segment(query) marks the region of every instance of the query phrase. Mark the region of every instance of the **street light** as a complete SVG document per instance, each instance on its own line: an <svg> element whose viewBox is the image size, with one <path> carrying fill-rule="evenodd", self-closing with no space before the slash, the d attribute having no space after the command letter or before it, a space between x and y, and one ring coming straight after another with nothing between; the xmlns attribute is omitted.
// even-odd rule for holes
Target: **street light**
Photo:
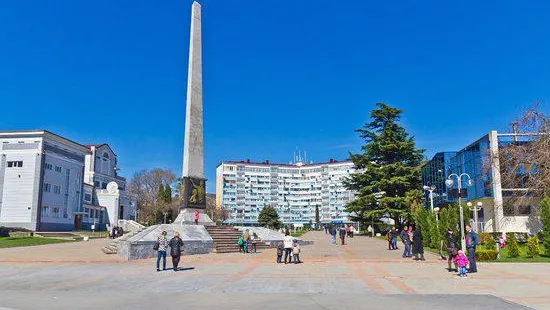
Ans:
<svg viewBox="0 0 550 310"><path fill-rule="evenodd" d="M467 184L467 186L472 186L473 182L471 178L468 173L463 173L459 175L452 173L454 174L450 174L445 182L448 188L451 188L454 184L452 177L456 177L457 181L459 195L458 195L460 218L461 240L461 244L462 250L466 250L466 244L465 240L463 211L462 202L462 179L465 175L468 179Z"/></svg>
<svg viewBox="0 0 550 310"><path fill-rule="evenodd" d="M469 208L469 209L473 211L474 215L474 223L475 229L474 229L477 233L478 229L478 211L481 210L483 205L481 201L477 201L475 208L471 202L468 202L467 205Z"/></svg>
<svg viewBox="0 0 550 310"><path fill-rule="evenodd" d="M434 210L436 218L436 221L438 225L438 214L440 210L440 209L439 207L435 207Z"/></svg>
<svg viewBox="0 0 550 310"><path fill-rule="evenodd" d="M430 203L432 214L434 211L434 202L433 197L434 197L433 193L436 188L435 186L428 186L426 185L422 187L424 190L429 192Z"/></svg>

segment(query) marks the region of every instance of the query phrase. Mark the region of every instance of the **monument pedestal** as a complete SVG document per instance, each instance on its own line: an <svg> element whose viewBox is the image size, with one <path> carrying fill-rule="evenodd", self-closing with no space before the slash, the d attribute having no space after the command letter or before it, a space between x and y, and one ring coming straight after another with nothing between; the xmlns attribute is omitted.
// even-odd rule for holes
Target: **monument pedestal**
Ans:
<svg viewBox="0 0 550 310"><path fill-rule="evenodd" d="M204 209L186 208L181 210L177 217L172 224L179 225L195 225L194 214L195 216L195 211L199 211L199 218L198 225L210 226L214 226L216 225L208 215Z"/></svg>

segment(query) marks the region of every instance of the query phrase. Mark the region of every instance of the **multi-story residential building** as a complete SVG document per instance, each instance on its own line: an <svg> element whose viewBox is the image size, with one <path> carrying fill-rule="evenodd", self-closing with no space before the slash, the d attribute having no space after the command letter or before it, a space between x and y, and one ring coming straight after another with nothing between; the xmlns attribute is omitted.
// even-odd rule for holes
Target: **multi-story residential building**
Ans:
<svg viewBox="0 0 550 310"><path fill-rule="evenodd" d="M464 176L462 184L465 189L464 196L464 207L467 208L466 202L472 202L474 206L481 201L482 206L477 215L478 219L478 230L486 231L525 232L536 233L540 228L536 214L539 202L537 198L525 196L517 200L517 193L524 193L526 189L516 187L512 188L504 188L501 179L502 169L507 169L506 163L501 163L498 154L504 150L512 143L522 143L515 134L491 132L457 152L450 152L438 153L422 167L423 185L436 187L434 205L442 206L458 200L457 195L451 195L450 189L446 188L445 181L451 173L459 175L466 172L471 178L472 182L471 187L467 185L468 176ZM458 182L454 179L453 189L456 189Z"/></svg>
<svg viewBox="0 0 550 310"><path fill-rule="evenodd" d="M103 229L107 225L115 225L119 219L135 219L137 215L137 197L126 191L126 179L118 175L117 156L108 144L101 144L97 145L88 145L90 152L85 159L84 182L84 210L82 222L84 228L88 228L92 225L95 225L96 229Z"/></svg>
<svg viewBox="0 0 550 310"><path fill-rule="evenodd" d="M17 227L38 231L64 231L90 228L91 224L96 224L96 229L104 229L107 224L114 224L119 219L128 219L134 217L137 204L136 198L125 192L126 180L116 174L116 156L107 144L96 146L85 146L45 130L32 130L30 131L20 131L0 132L0 226Z"/></svg>
<svg viewBox="0 0 550 310"><path fill-rule="evenodd" d="M218 208L224 208L230 211L229 223L248 225L257 225L258 216L263 207L267 205L274 206L277 210L281 221L286 224L300 225L304 223L315 222L316 207L318 207L321 223L336 222L349 222L349 214L345 212L345 204L353 198L353 193L344 188L343 182L355 169L353 163L349 161L339 162L331 159L328 163L306 164L299 162L288 164L274 164L267 161L256 163L248 161L226 161L218 165L216 180L216 202Z"/></svg>
<svg viewBox="0 0 550 310"><path fill-rule="evenodd" d="M83 180L85 157L89 152L88 148L82 145L44 130L0 132L0 226L19 227L34 230L69 230L73 229L78 212L82 210L82 202Z"/></svg>

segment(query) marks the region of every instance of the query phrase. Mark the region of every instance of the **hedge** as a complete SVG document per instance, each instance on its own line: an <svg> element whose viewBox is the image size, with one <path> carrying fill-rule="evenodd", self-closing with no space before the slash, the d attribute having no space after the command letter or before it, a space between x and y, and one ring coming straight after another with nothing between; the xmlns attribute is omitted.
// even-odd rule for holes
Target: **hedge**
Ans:
<svg viewBox="0 0 550 310"><path fill-rule="evenodd" d="M480 250L476 250L475 255L476 255L476 259L480 261L489 261L496 260L498 255L498 251L494 249L495 250L478 249Z"/></svg>

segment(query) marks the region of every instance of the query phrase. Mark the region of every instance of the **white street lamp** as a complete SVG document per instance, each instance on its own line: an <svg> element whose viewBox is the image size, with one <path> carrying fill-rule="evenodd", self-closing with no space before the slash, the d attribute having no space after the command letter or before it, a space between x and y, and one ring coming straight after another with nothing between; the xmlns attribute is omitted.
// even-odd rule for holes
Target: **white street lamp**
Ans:
<svg viewBox="0 0 550 310"><path fill-rule="evenodd" d="M482 209L483 203L480 201L478 201L475 206L470 202L467 203L467 205L469 208L469 209L473 211L474 215L474 227L475 225L474 231L478 232L478 211Z"/></svg>
<svg viewBox="0 0 550 310"><path fill-rule="evenodd" d="M423 188L424 190L429 192L430 203L432 214L434 211L434 202L433 198L434 196L433 192L435 191L436 187L434 186L426 186L427 185L423 186Z"/></svg>
<svg viewBox="0 0 550 310"><path fill-rule="evenodd" d="M452 177L456 177L457 181L459 195L458 199L459 203L460 221L461 237L461 242L462 250L466 250L466 245L464 229L463 207L462 206L462 178L466 176L468 178L467 185L468 186L472 186L473 182L471 178L468 173L463 173L459 175L452 173L454 174L450 174L445 182L447 186L447 187L451 188L454 184Z"/></svg>

